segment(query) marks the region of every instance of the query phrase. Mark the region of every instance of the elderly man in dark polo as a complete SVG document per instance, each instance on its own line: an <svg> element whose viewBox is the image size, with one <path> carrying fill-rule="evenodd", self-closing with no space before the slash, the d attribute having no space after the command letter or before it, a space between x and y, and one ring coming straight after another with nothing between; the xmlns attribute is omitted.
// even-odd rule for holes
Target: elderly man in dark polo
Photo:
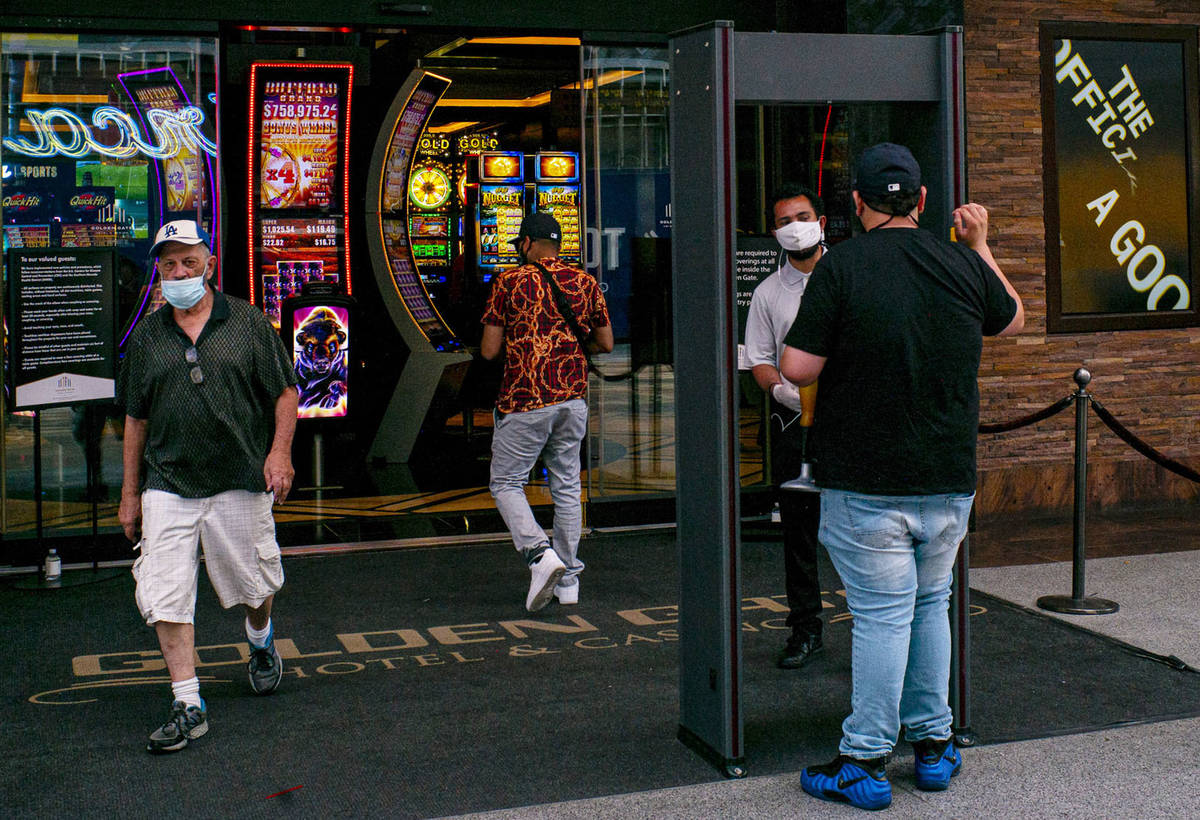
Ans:
<svg viewBox="0 0 1200 820"><path fill-rule="evenodd" d="M194 666L194 615L201 544L209 578L224 608L240 605L246 612L249 684L257 694L269 694L277 687L283 672L271 621L272 601L284 579L276 540L271 503L284 501L292 485L291 445L297 417L296 379L284 346L263 314L245 301L222 294L210 285L215 268L209 235L193 221L179 220L162 225L151 248L166 305L137 324L126 350L120 391L125 408L124 475L119 517L126 534L141 550L133 568L136 601L143 618L155 629L172 684L172 702L168 720L150 734L147 749L153 753L174 752L208 732L207 713Z"/></svg>

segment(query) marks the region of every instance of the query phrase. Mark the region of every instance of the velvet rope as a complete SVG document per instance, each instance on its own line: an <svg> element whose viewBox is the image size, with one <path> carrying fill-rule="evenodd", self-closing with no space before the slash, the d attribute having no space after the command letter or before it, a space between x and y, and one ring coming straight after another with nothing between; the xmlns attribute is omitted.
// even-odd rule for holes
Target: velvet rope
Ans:
<svg viewBox="0 0 1200 820"><path fill-rule="evenodd" d="M1142 441L1119 422L1093 397L1091 403L1098 417L1120 438L1138 452L1166 469L1194 482L1200 483L1200 473L1164 455Z"/></svg>
<svg viewBox="0 0 1200 820"><path fill-rule="evenodd" d="M1073 393L1058 402L1033 414L1008 422L992 424L979 424L978 431L986 434L1006 432L1030 425L1051 417L1072 404L1076 397Z"/></svg>

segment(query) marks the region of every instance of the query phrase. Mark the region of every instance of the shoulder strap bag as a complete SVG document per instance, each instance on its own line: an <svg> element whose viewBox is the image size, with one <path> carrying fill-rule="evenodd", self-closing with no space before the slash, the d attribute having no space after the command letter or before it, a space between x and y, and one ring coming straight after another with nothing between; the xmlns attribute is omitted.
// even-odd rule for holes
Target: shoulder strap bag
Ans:
<svg viewBox="0 0 1200 820"><path fill-rule="evenodd" d="M555 279L545 267L535 260L530 262L539 270L550 289L556 306L560 314L576 338L580 345L589 370L605 381L618 381L632 377L632 371L624 374L611 375L601 372L592 361L587 345L588 334L584 332L568 300Z"/></svg>

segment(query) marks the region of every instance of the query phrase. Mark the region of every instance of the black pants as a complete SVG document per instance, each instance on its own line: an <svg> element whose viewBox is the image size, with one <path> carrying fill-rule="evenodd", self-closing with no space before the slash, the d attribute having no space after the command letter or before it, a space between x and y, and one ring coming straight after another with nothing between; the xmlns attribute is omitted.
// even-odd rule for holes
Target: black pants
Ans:
<svg viewBox="0 0 1200 820"><path fill-rule="evenodd" d="M791 611L786 621L794 635L821 635L823 626L820 616L822 605L817 567L820 498L819 493L777 489L783 533L783 545L786 597ZM771 433L772 481L776 486L799 475L802 461L800 425L795 421L784 429L783 425L797 414L771 400Z"/></svg>

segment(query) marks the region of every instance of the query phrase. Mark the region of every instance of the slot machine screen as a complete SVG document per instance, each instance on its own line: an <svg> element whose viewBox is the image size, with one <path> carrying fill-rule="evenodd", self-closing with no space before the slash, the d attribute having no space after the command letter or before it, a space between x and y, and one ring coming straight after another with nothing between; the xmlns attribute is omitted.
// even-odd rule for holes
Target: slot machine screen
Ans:
<svg viewBox="0 0 1200 820"><path fill-rule="evenodd" d="M418 267L429 265L427 254L443 253L432 246L440 243L448 252L452 244L440 234L449 235L449 213L424 213L416 211L412 196L414 171L421 167L417 160L418 146L435 107L450 83L449 79L425 72L414 73L399 94L388 115L394 123L393 130L378 145L378 181L369 183L378 186L378 232L372 245L372 259L378 259L375 271L394 287L395 301L387 285L381 285L385 300L402 331L413 325L434 351L445 352L462 346L435 308ZM446 193L437 179L426 179L429 189L423 183L419 189L423 196L427 191L436 201Z"/></svg>
<svg viewBox="0 0 1200 820"><path fill-rule="evenodd" d="M347 64L256 63L251 66L251 119L249 185L252 205L249 254L252 301L260 303L271 322L279 328L282 300L300 293L306 281L332 282L340 292L351 293L350 263L347 236L349 193L346 182L349 160L349 123L353 67Z"/></svg>
<svg viewBox="0 0 1200 820"><path fill-rule="evenodd" d="M409 185L409 204L411 248L423 281L429 284L446 280L445 269L451 264L453 248L450 217L454 193L451 169L436 158L426 158L414 163ZM421 140L422 146L434 142L426 137Z"/></svg>
<svg viewBox="0 0 1200 820"><path fill-rule="evenodd" d="M161 161L159 169L163 196L162 210L172 214L188 214L203 210L209 201L209 182L211 173L206 155L203 160L198 152L183 142L176 154ZM180 112L189 104L181 95L177 79L168 67L146 72L136 72L121 75L122 81L133 96L141 116L146 117L153 110ZM142 85L136 81L150 84Z"/></svg>
<svg viewBox="0 0 1200 820"><path fill-rule="evenodd" d="M298 380L299 401L298 418L342 418L348 414L348 388L350 339L350 316L348 308L334 305L316 305L296 308L292 316L293 364Z"/></svg>
<svg viewBox="0 0 1200 820"><path fill-rule="evenodd" d="M534 160L535 180L535 197L532 210L552 213L562 229L562 236L559 255L564 261L577 262L581 259L580 177L578 155L567 152L543 152L536 155Z"/></svg>
<svg viewBox="0 0 1200 820"><path fill-rule="evenodd" d="M542 152L537 154L535 158L535 182L542 184L578 184L580 180L578 158L576 154L567 152L557 153Z"/></svg>
<svg viewBox="0 0 1200 820"><path fill-rule="evenodd" d="M479 199L476 225L477 263L484 270L483 281L488 282L491 276L487 268L504 268L520 264L520 256L509 240L516 238L524 212L524 181L523 154L519 152L500 151L496 152L482 152L479 156Z"/></svg>
<svg viewBox="0 0 1200 820"><path fill-rule="evenodd" d="M132 226L128 224L118 224L104 219L105 214L110 215L115 205L115 189L111 187L81 187L76 188L69 200L61 221L59 245L72 248L117 246L119 239L132 239Z"/></svg>
<svg viewBox="0 0 1200 820"><path fill-rule="evenodd" d="M385 251L397 290L413 320L429 339L441 341L447 331L429 299L409 255L413 249L402 219L381 219Z"/></svg>
<svg viewBox="0 0 1200 820"><path fill-rule="evenodd" d="M154 234L155 225L178 219L194 219L211 234L215 248L221 246L219 200L215 101L197 88L194 73L189 70L181 77L170 64L118 73L119 84L135 109L139 125L147 136L157 133L164 123L177 123L195 130L181 139L178 135L166 155L156 154L141 171L144 182L140 185L118 187L116 193L116 215L103 221L117 226L101 229L98 243L128 246L133 239L147 239ZM122 176L122 167L98 164L88 168L79 184L87 185L86 176L95 175L95 184L114 185ZM154 287L150 306L163 303ZM223 271L219 266L216 277L218 287L222 286ZM81 164L76 173L86 170ZM79 237L85 242L94 237ZM115 241L109 241L115 231Z"/></svg>
<svg viewBox="0 0 1200 820"><path fill-rule="evenodd" d="M413 215L410 220L410 241L414 258L420 267L447 267L451 261L450 226L450 216L444 215ZM430 278L422 273L424 279Z"/></svg>
<svg viewBox="0 0 1200 820"><path fill-rule="evenodd" d="M520 264L520 257L510 240L516 238L524 212L523 204L524 186L519 184L498 185L480 184L479 189L479 213L477 222L478 262L480 266L505 267Z"/></svg>
<svg viewBox="0 0 1200 820"><path fill-rule="evenodd" d="M261 220L262 240L259 262L264 295L263 306L268 317L277 327L280 320L280 305L285 298L301 295L304 284L308 282L327 282L340 285L339 248L343 241L340 218L291 219L274 217Z"/></svg>
<svg viewBox="0 0 1200 820"><path fill-rule="evenodd" d="M260 106L261 113L260 166L258 202L260 207L275 209L327 208L334 204L340 185L339 143L342 137L340 125L340 84L336 82L275 80L266 82Z"/></svg>
<svg viewBox="0 0 1200 820"><path fill-rule="evenodd" d="M489 183L522 183L524 178L523 173L523 155L519 152L485 152L480 155L480 182Z"/></svg>
<svg viewBox="0 0 1200 820"><path fill-rule="evenodd" d="M50 198L48 193L38 189L7 187L6 185L2 202L3 218L3 251L13 248L25 248L50 247Z"/></svg>
<svg viewBox="0 0 1200 820"><path fill-rule="evenodd" d="M427 237L434 237L441 238L449 236L449 217L445 215L413 215L412 220L412 234L414 238Z"/></svg>
<svg viewBox="0 0 1200 820"><path fill-rule="evenodd" d="M159 210L172 214L191 214L208 209L215 199L214 170L211 157L204 146L189 144L189 140L180 140L176 151L158 163L162 202ZM118 78L128 97L133 101L144 126L150 126L162 116L159 112L168 112L186 121L195 116L211 130L215 123L202 96L194 102L170 65L120 73Z"/></svg>
<svg viewBox="0 0 1200 820"><path fill-rule="evenodd" d="M449 200L452 192L452 186L449 172L438 164L430 162L421 167L414 168L409 185L410 196L414 204L420 209L436 209L444 207Z"/></svg>

